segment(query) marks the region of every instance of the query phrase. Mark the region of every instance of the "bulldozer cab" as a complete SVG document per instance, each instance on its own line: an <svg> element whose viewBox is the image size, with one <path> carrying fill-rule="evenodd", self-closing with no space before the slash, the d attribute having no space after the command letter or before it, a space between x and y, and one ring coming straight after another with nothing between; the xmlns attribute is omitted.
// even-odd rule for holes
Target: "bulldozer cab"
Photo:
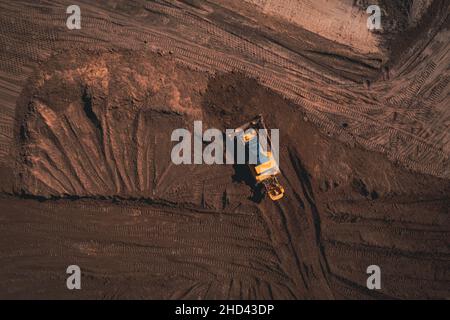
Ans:
<svg viewBox="0 0 450 320"><path fill-rule="evenodd" d="M270 177L270 178L263 180L263 183L268 194L270 198L274 201L278 200L282 198L284 194L284 189L280 184L275 176Z"/></svg>

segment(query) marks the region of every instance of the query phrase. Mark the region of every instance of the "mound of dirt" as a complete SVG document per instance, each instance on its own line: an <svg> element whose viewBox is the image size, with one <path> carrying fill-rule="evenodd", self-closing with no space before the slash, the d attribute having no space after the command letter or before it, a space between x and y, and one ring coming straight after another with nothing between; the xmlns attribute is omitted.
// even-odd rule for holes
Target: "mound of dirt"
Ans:
<svg viewBox="0 0 450 320"><path fill-rule="evenodd" d="M182 127L183 117L195 117L201 114L200 105L201 93L207 82L205 75L178 68L171 57L123 53L81 54L75 55L63 54L50 61L41 71L32 84L20 137L22 146L21 155L23 163L17 188L28 194L47 197L52 196L100 196L153 197L155 184L159 177L155 176L156 168L165 170L170 161L170 134L173 129Z"/></svg>

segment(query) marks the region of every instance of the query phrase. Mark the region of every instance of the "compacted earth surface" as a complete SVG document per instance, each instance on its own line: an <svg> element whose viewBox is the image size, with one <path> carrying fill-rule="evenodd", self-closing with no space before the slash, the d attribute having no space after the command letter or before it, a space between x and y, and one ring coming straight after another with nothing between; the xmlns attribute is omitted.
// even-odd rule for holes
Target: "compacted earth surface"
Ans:
<svg viewBox="0 0 450 320"><path fill-rule="evenodd" d="M298 15L287 15L291 1L279 1L279 8L270 1L223 2L219 1L154 1L131 4L119 1L107 1L96 9L86 2L86 26L99 18L99 33L60 35L38 17L57 13L66 3L58 0L52 10L47 4L34 5L19 1L15 5L0 4L6 10L30 9L29 21L44 30L41 38L16 27L4 28L2 41L10 38L9 49L0 53L14 56L1 65L0 90L3 100L0 165L0 298L50 298L243 299L382 299L449 298L450 273L450 187L448 159L448 46L443 39L448 32L448 7L439 1L405 1L405 7L391 8L390 21L398 21L398 27L369 39L362 32L350 37L351 25L345 25L341 34ZM262 113L268 127L280 129L280 182L286 190L285 197L276 203L266 197L255 202L256 189L246 165L176 165L171 162L172 131L181 127L193 132L193 121L203 120L203 128L229 129L237 127ZM436 33L419 52L428 55L424 61L413 50L418 43L389 42L397 36L417 31L417 25ZM82 270L82 290L66 289L66 267L77 264ZM367 289L368 266L381 267L381 290ZM345 11L361 21L362 2L348 10L336 4L337 16ZM197 57L182 47L190 41L216 53L216 57L196 49ZM221 52L216 37L221 29L228 37L230 48ZM100 33L112 20L122 33ZM144 13L159 20L158 28L146 22ZM15 26L6 15L0 14L0 22L7 26ZM266 21L261 29L250 29L251 21ZM186 40L174 38L171 32L185 30ZM311 1L304 1L302 10L318 10ZM261 8L261 12L250 16L248 4ZM397 19L404 9L411 13L410 20ZM34 50L20 38L30 34ZM303 42L291 38L296 27ZM23 56L14 47L26 46ZM182 23L195 25L195 29L183 28ZM334 17L333 24L347 23Z"/></svg>

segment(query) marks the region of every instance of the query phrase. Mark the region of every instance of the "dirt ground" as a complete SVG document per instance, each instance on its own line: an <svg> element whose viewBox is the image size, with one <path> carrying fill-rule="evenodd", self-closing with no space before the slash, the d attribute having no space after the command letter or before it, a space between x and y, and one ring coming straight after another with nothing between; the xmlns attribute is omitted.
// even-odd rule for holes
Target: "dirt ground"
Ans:
<svg viewBox="0 0 450 320"><path fill-rule="evenodd" d="M109 299L125 298L164 299L438 299L449 298L450 266L450 207L448 99L449 86L448 7L439 1L419 1L409 9L416 14L369 44L377 47L369 54L357 51L366 44L342 34L332 42L333 33L307 21L285 21L268 10L249 14L249 4L217 1L161 1L141 2L106 1L102 6L84 3L86 28L63 37L54 30L59 20L64 22L64 1L35 5L20 1L14 4L0 3L0 8L16 13L25 8L32 10L14 21L0 12L0 21L5 26L1 40L9 39L8 49L0 49L0 57L7 57L0 66L0 92L3 105L0 142L0 298ZM170 160L172 131L177 128L193 129L193 120L203 120L204 128L235 128L257 115L262 113L269 128L280 128L280 181L287 191L283 199L275 203L267 198L255 202L255 191L246 166L220 165L174 165ZM82 269L82 290L66 290L66 267L75 263ZM378 264L382 273L382 290L368 290L366 267ZM390 42L397 35L416 31L417 26L426 26L429 32L410 43ZM42 32L35 34L15 25L24 16ZM106 34L110 22L122 27ZM258 29L251 29L252 21L264 21ZM23 43L26 32L34 46ZM88 36L92 24L99 29ZM299 41L291 35L299 30Z"/></svg>

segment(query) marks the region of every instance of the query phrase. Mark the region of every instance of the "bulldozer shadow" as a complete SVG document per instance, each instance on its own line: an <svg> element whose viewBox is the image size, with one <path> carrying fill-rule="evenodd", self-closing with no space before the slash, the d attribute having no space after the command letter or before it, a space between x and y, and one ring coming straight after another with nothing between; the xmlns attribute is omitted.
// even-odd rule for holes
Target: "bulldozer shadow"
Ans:
<svg viewBox="0 0 450 320"><path fill-rule="evenodd" d="M252 189L252 195L248 199L256 203L261 203L265 195L265 191L262 184L256 184L254 176L252 174L248 165L240 164L234 164L233 167L234 171L234 175L232 177L233 182L244 183Z"/></svg>

